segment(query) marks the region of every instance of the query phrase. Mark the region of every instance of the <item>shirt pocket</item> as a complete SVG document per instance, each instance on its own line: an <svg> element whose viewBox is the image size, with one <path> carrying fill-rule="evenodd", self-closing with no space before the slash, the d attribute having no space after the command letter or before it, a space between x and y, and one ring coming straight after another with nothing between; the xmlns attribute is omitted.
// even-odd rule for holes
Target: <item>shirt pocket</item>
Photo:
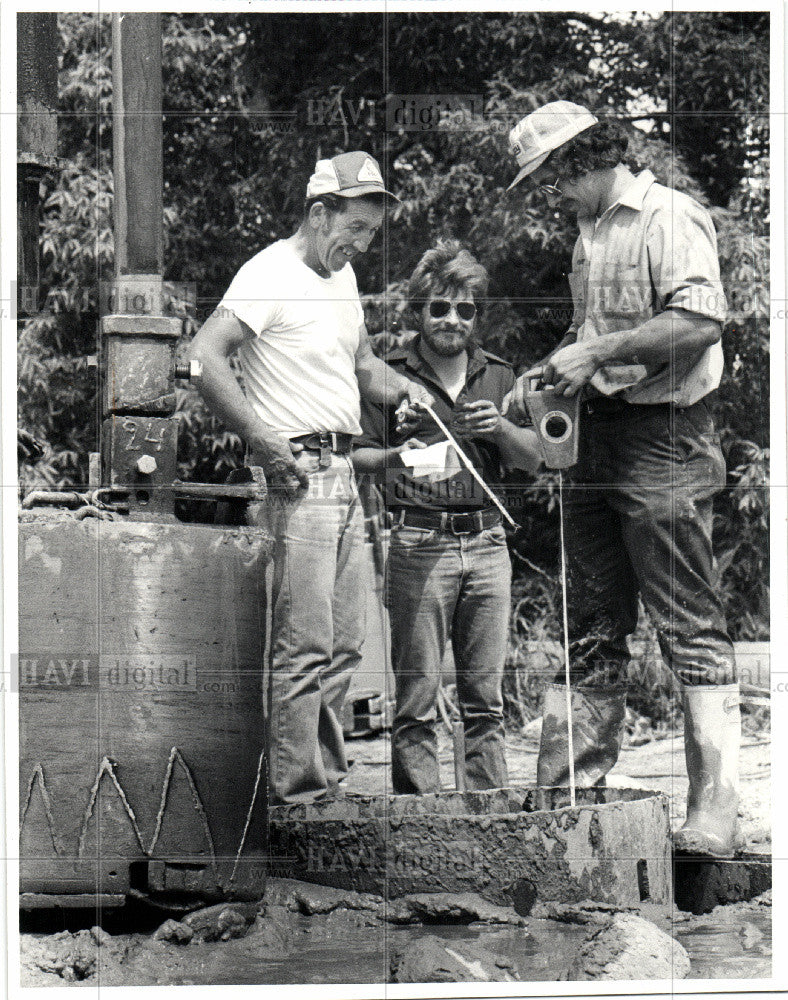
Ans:
<svg viewBox="0 0 788 1000"><path fill-rule="evenodd" d="M641 267L640 262L614 261L606 261L603 269L601 282L597 290L600 311L610 318L616 317L627 323L633 323L637 320L652 315L652 290L647 269Z"/></svg>

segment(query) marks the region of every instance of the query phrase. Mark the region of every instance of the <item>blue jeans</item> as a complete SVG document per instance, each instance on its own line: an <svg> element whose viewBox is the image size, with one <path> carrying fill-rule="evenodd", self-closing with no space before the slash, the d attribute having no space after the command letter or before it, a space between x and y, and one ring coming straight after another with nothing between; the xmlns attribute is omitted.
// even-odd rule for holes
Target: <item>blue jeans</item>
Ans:
<svg viewBox="0 0 788 1000"><path fill-rule="evenodd" d="M595 413L580 415L580 461L568 473L565 494L568 602L573 680L583 686L595 687L624 683L629 657L626 637L636 629L639 595L657 633L663 659L683 684L728 685L736 680L735 661L716 584L712 544L713 499L725 483L725 464L707 405L703 400L687 408L633 405L606 412L604 401ZM562 671L555 679L563 684Z"/></svg>
<svg viewBox="0 0 788 1000"><path fill-rule="evenodd" d="M440 531L405 526L393 529L387 568L386 600L391 621L392 661L396 686L396 708L392 737L392 778L394 793L430 793L440 789L435 726L437 697L446 643L451 642L455 659L457 692L465 733L467 787L474 790L508 785L504 748L502 681L507 644L510 607L511 568L504 530L499 526L483 532L458 536Z"/></svg>
<svg viewBox="0 0 788 1000"><path fill-rule="evenodd" d="M309 487L293 503L271 495L264 511L265 523L275 539L273 562L272 610L268 699L269 787L271 804L311 801L334 790L348 771L342 724L343 707L352 672L360 662L360 648L365 634L365 598L363 590L364 523L363 515L349 457L332 455L330 468L319 470L317 453L304 450L296 459L309 475Z"/></svg>

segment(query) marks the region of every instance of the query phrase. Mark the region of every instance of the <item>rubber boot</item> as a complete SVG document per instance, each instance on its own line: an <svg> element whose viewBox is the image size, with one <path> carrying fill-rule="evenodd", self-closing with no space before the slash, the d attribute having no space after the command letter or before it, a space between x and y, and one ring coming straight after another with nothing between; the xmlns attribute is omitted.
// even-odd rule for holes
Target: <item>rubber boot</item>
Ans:
<svg viewBox="0 0 788 1000"><path fill-rule="evenodd" d="M729 857L743 845L738 823L738 761L741 736L741 724L738 683L729 685L685 687L683 692L685 754L689 784L686 822L674 836L674 849L687 853Z"/></svg>
<svg viewBox="0 0 788 1000"><path fill-rule="evenodd" d="M575 783L578 788L604 784L605 776L615 764L620 753L624 732L626 690L622 687L582 688L572 690L572 725ZM566 691L564 685L554 684L546 688L543 707L543 721L539 755L537 763L537 785L541 787L564 786L569 785L569 775Z"/></svg>

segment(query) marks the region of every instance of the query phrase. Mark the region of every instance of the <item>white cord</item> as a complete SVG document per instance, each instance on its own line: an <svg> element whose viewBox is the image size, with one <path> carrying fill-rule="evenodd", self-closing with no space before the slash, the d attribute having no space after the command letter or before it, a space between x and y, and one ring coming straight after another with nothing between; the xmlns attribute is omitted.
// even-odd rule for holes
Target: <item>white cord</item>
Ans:
<svg viewBox="0 0 788 1000"><path fill-rule="evenodd" d="M561 564L562 600L563 608L563 628L567 719L569 771L570 803L573 808L576 804L573 737L573 721L571 692L567 602L566 562L564 532L563 483L562 472L558 469L559 481L559 509Z"/></svg>

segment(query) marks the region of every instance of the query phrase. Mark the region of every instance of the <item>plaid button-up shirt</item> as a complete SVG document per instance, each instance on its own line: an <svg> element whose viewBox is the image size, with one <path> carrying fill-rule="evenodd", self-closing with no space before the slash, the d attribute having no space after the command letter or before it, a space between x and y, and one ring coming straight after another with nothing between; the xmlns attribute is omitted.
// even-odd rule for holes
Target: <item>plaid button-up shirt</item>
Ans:
<svg viewBox="0 0 788 1000"><path fill-rule="evenodd" d="M708 212L689 196L656 183L653 173L644 169L619 198L596 220L590 217L578 218L580 233L574 249L569 279L574 309L570 330L575 331L579 342L618 331L634 329L653 316L675 307L723 323L727 309L720 278L715 229ZM590 384L603 394L619 393L629 402L647 404L671 401L681 406L691 405L718 386L724 364L720 341L706 349L691 365L665 364L656 369L637 364L605 365L595 373Z"/></svg>

